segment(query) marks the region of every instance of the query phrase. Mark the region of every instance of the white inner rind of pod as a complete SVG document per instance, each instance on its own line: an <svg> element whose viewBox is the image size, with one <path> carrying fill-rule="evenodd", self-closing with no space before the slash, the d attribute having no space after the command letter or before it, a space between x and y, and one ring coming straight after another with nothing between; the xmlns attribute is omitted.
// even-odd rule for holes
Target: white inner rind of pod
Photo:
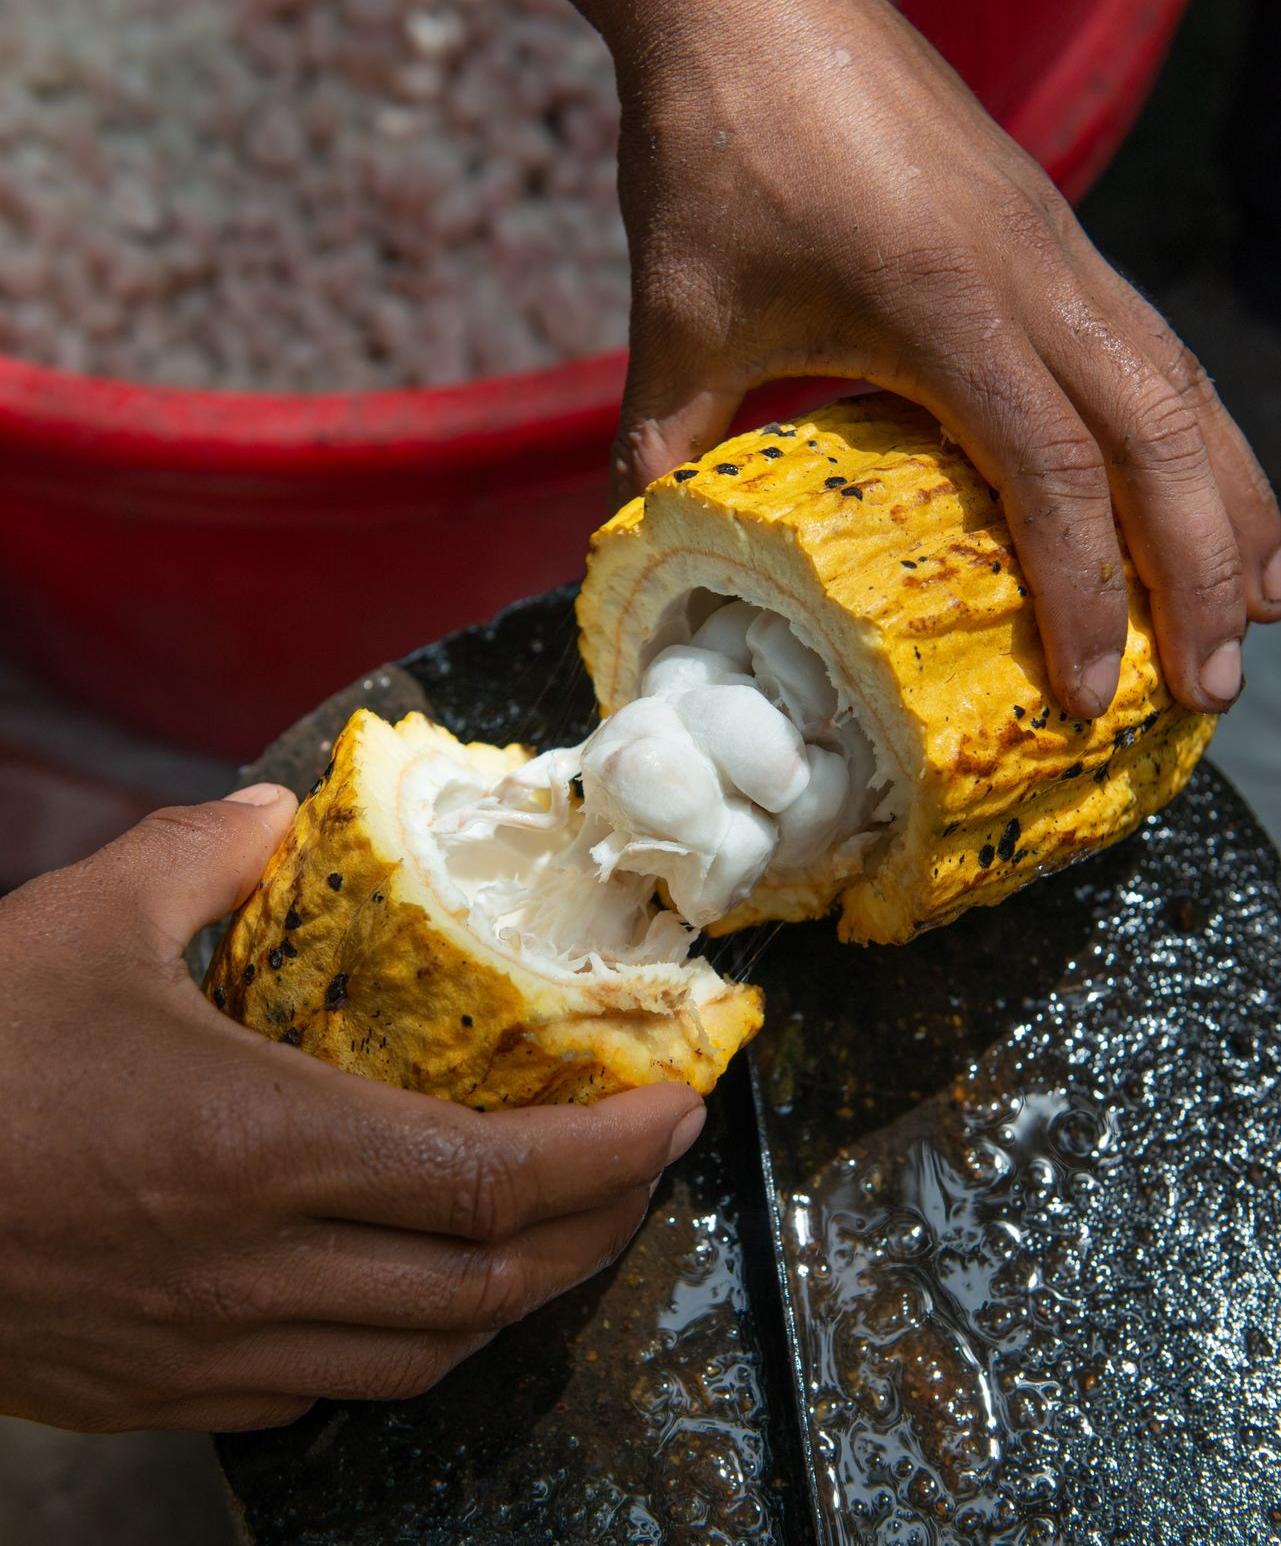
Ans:
<svg viewBox="0 0 1281 1546"><path fill-rule="evenodd" d="M403 793L422 856L473 927L532 964L578 973L684 961L698 930L729 914L763 881L804 882L808 868L833 856L855 857L886 829L893 793L853 706L844 704L822 659L781 614L730 599L646 664L639 696L604 721L582 744L544 753L496 781L486 780L460 758L452 768L412 772Z"/></svg>

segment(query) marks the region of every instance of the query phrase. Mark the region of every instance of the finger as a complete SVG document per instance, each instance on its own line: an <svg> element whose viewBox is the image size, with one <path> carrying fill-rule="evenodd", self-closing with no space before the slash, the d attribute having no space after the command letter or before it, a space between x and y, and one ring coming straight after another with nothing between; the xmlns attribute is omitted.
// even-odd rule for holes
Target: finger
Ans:
<svg viewBox="0 0 1281 1546"><path fill-rule="evenodd" d="M223 1377L287 1394L361 1400L405 1399L420 1394L496 1333L603 1269L620 1255L644 1216L650 1189L643 1186L604 1210L536 1226L521 1238L503 1245L465 1247L448 1242L378 1240L374 1231L361 1241L352 1230L337 1231L328 1246L297 1263L305 1271L325 1274L331 1288L308 1287L308 1299L319 1308L329 1301L350 1319L350 1324L283 1325L245 1338L225 1357ZM377 1302L379 1315L404 1315L393 1307L398 1294L429 1329L391 1330L369 1320L361 1299Z"/></svg>
<svg viewBox="0 0 1281 1546"><path fill-rule="evenodd" d="M197 930L237 907L257 884L271 856L287 832L297 804L291 792L269 784L217 802L158 810L85 862L96 902L125 924L135 919L145 927L149 943L162 954L175 955L183 950Z"/></svg>
<svg viewBox="0 0 1281 1546"><path fill-rule="evenodd" d="M980 358L966 350L925 362L910 392L939 418L1002 497L1005 514L1034 603L1053 690L1061 706L1079 717L1092 718L1104 712L1115 693L1128 626L1128 599L1102 453L1074 407L1022 334L988 342Z"/></svg>
<svg viewBox="0 0 1281 1546"><path fill-rule="evenodd" d="M1281 620L1281 511L1267 477L1241 431L1225 407L1203 365L1152 306L1095 254L1114 307L1125 316L1140 347L1196 416L1227 516L1236 532L1241 557L1247 616L1255 622Z"/></svg>
<svg viewBox="0 0 1281 1546"><path fill-rule="evenodd" d="M1227 514L1236 532L1241 555L1247 617L1257 623L1281 622L1281 508L1263 469L1241 431L1209 385L1216 407L1201 415L1201 428ZM1190 378L1192 385L1184 390L1193 401L1198 394L1195 372Z"/></svg>
<svg viewBox="0 0 1281 1546"><path fill-rule="evenodd" d="M146 1427L153 1429L191 1431L209 1433L254 1431L287 1426L299 1420L309 1412L314 1404L314 1399L259 1392L220 1395L203 1394L170 1401L146 1414Z"/></svg>
<svg viewBox="0 0 1281 1546"><path fill-rule="evenodd" d="M1077 294L1061 308L1038 308L1032 339L1103 450L1108 465L1114 500L1138 572L1150 595L1157 640L1166 679L1174 695L1189 707L1210 713L1224 710L1240 689L1240 643L1246 623L1238 538L1226 514L1196 413L1137 345L1089 300Z"/></svg>
<svg viewBox="0 0 1281 1546"><path fill-rule="evenodd" d="M586 1106L560 1105L485 1114L316 1066L326 1077L323 1098L290 1108L295 1130L277 1168L295 1208L310 1217L354 1221L478 1240L501 1240L536 1222L605 1205L638 1186L649 1184L694 1141L706 1115L700 1098L684 1084L658 1084Z"/></svg>
<svg viewBox="0 0 1281 1546"><path fill-rule="evenodd" d="M724 366L717 363L717 351L704 347L681 324L655 314L655 309L639 303L634 307L627 379L611 461L613 496L618 505L644 491L652 482L685 462L695 459L724 439L744 396L745 384L726 376Z"/></svg>
<svg viewBox="0 0 1281 1546"><path fill-rule="evenodd" d="M242 1299L267 1326L301 1322L423 1332L458 1333L492 1332L511 1324L605 1268L620 1255L644 1217L651 1191L645 1184L604 1208L537 1224L505 1241L488 1244L352 1225L316 1226L283 1248L269 1272L256 1262ZM232 1276L225 1289L233 1297L239 1292Z"/></svg>
<svg viewBox="0 0 1281 1546"><path fill-rule="evenodd" d="M467 1358L484 1349L497 1333L420 1333L351 1328L295 1325L273 1329L243 1340L228 1358L228 1371L254 1370L287 1411L291 1398L309 1405L319 1399L373 1401L409 1400L424 1394Z"/></svg>

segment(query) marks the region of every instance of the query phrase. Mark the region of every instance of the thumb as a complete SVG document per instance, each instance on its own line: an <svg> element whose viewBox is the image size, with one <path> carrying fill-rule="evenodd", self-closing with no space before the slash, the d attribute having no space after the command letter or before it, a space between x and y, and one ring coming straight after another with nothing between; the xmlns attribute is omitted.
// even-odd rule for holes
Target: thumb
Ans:
<svg viewBox="0 0 1281 1546"><path fill-rule="evenodd" d="M612 493L619 506L680 464L697 457L725 438L746 390L742 383L726 380L724 372L709 359L680 346L667 329L649 325L643 315L633 320L631 352L618 432L612 454Z"/></svg>
<svg viewBox="0 0 1281 1546"><path fill-rule="evenodd" d="M163 947L180 954L197 930L234 909L250 894L289 827L298 804L290 791L275 784L260 784L234 793L219 802L157 810L88 862L96 871L100 899L124 914L122 921L146 922L159 936Z"/></svg>

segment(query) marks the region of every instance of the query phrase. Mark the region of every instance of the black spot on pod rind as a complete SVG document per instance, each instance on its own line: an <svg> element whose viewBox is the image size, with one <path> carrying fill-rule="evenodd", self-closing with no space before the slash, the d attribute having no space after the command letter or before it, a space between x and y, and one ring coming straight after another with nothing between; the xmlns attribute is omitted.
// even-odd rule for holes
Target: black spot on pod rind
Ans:
<svg viewBox="0 0 1281 1546"><path fill-rule="evenodd" d="M1079 761L1067 767L1061 775L1061 779L1066 781L1079 777L1084 770L1084 764Z"/></svg>
<svg viewBox="0 0 1281 1546"><path fill-rule="evenodd" d="M992 573L997 574L1001 572L1001 566L999 561L993 561L990 567Z"/></svg>
<svg viewBox="0 0 1281 1546"><path fill-rule="evenodd" d="M847 480L841 475L828 477L825 481L824 486L829 489L843 487Z"/></svg>
<svg viewBox="0 0 1281 1546"><path fill-rule="evenodd" d="M471 1028L474 1024L474 1020L471 1015L466 1013L461 1016L461 1025L465 1028Z"/></svg>
<svg viewBox="0 0 1281 1546"><path fill-rule="evenodd" d="M783 454L780 448L770 446L762 448L761 454L767 458L772 460L780 458Z"/></svg>
<svg viewBox="0 0 1281 1546"><path fill-rule="evenodd" d="M987 491L990 500L994 503L998 503L1001 497L998 491L994 488L989 486Z"/></svg>
<svg viewBox="0 0 1281 1546"><path fill-rule="evenodd" d="M851 484L842 489L842 496L856 498L861 501L864 497L863 490L857 485Z"/></svg>
<svg viewBox="0 0 1281 1546"><path fill-rule="evenodd" d="M224 1009L226 1005L226 996L224 991L221 986L216 986L213 990L212 997L213 1001L217 1008Z"/></svg>
<svg viewBox="0 0 1281 1546"><path fill-rule="evenodd" d="M676 470L673 476L676 482L685 482L697 475L698 468L689 467Z"/></svg>
<svg viewBox="0 0 1281 1546"><path fill-rule="evenodd" d="M326 990L324 1003L327 1010L333 1010L342 1006L348 999L348 977L346 973L338 973L331 981Z"/></svg>
<svg viewBox="0 0 1281 1546"><path fill-rule="evenodd" d="M1018 818L1012 818L1003 831L997 846L997 853L1002 861L1009 862L1013 859L1021 832L1021 825Z"/></svg>
<svg viewBox="0 0 1281 1546"><path fill-rule="evenodd" d="M343 883L343 877L341 873L333 872L327 876L327 883L332 890L336 892L341 891Z"/></svg>
<svg viewBox="0 0 1281 1546"><path fill-rule="evenodd" d="M280 949L285 957L291 959L296 959L298 955L298 951L291 941L286 940L281 943Z"/></svg>
<svg viewBox="0 0 1281 1546"><path fill-rule="evenodd" d="M991 844L985 844L980 850L978 856L978 862L980 867L984 869L990 868L994 861L996 852L994 848Z"/></svg>
<svg viewBox="0 0 1281 1546"><path fill-rule="evenodd" d="M916 562L908 559L900 560L901 565L907 569L914 570L918 567Z"/></svg>
<svg viewBox="0 0 1281 1546"><path fill-rule="evenodd" d="M268 956L268 963L271 968L276 970L280 970L283 964L283 952L278 948L271 950Z"/></svg>
<svg viewBox="0 0 1281 1546"><path fill-rule="evenodd" d="M243 980L245 984L251 984L254 980L256 976L256 964L250 963L244 968L243 975Z"/></svg>
<svg viewBox="0 0 1281 1546"><path fill-rule="evenodd" d="M1013 706L1013 714L1016 720L1021 720L1025 717L1026 711L1023 706L1017 704Z"/></svg>
<svg viewBox="0 0 1281 1546"><path fill-rule="evenodd" d="M301 1027L294 1025L286 1029L280 1038L281 1043L300 1048L303 1032Z"/></svg>
<svg viewBox="0 0 1281 1546"><path fill-rule="evenodd" d="M285 930L295 930L301 925L302 919L296 909L292 908L288 911L284 923Z"/></svg>
<svg viewBox="0 0 1281 1546"><path fill-rule="evenodd" d="M738 465L727 462L716 464L714 471L719 474L729 476L737 476L740 470Z"/></svg>
<svg viewBox="0 0 1281 1546"><path fill-rule="evenodd" d="M1103 783L1107 777L1109 772L1109 763L1104 763L1097 769L1093 775L1093 781L1097 784Z"/></svg>

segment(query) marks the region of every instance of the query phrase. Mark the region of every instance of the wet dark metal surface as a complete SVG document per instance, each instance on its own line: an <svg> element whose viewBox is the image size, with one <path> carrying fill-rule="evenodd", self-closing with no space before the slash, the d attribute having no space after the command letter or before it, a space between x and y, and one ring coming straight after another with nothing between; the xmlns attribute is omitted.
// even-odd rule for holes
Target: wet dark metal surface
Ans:
<svg viewBox="0 0 1281 1546"><path fill-rule="evenodd" d="M839 947L827 923L780 931L765 944L752 974L767 990L770 1015L752 1063L755 1114L742 1067L718 1091L705 1137L659 1192L651 1218L618 1269L510 1332L418 1403L324 1406L290 1431L220 1440L220 1454L257 1546L798 1543L832 1546L1090 1546L1113 1541L1244 1546L1281 1542L1281 1041L1281 910L1277 857L1223 779L1204 768L1186 795L1121 847L899 950ZM580 734L591 711L564 596L529 605L405 662L444 722L473 737L554 742ZM290 743L290 778L311 777L304 746L325 736L302 726ZM391 676L400 710L407 680Z"/></svg>
<svg viewBox="0 0 1281 1546"><path fill-rule="evenodd" d="M851 973L823 926L796 931L757 970L772 1012L757 1060L759 1105L779 1203L778 1230L798 1337L800 1394L815 1462L815 1503L825 1544L1175 1542L1259 1545L1281 1535L1281 1299L1279 925L1276 858L1223 780L1207 770L1184 797L1124 846L905 949L869 951Z"/></svg>

